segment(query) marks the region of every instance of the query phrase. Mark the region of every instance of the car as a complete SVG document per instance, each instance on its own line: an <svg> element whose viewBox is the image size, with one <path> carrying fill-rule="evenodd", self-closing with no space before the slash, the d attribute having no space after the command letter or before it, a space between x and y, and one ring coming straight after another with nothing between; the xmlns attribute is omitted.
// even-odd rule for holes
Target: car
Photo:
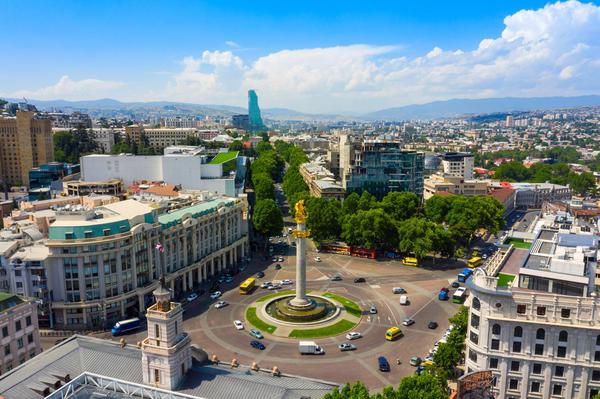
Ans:
<svg viewBox="0 0 600 399"><path fill-rule="evenodd" d="M377 309L375 305L371 305L370 310L369 308L369 313L372 314L377 314Z"/></svg>
<svg viewBox="0 0 600 399"><path fill-rule="evenodd" d="M359 277L354 279L354 283L364 283L366 282L365 278L361 277Z"/></svg>
<svg viewBox="0 0 600 399"><path fill-rule="evenodd" d="M267 289L272 285L274 284L271 282L265 282L260 285L261 288L265 288Z"/></svg>
<svg viewBox="0 0 600 399"><path fill-rule="evenodd" d="M424 359L425 363L426 362L430 361L433 362L433 356L431 355L427 355Z"/></svg>
<svg viewBox="0 0 600 399"><path fill-rule="evenodd" d="M434 321L430 321L428 324L428 328L431 329L436 329L438 327L438 323Z"/></svg>
<svg viewBox="0 0 600 399"><path fill-rule="evenodd" d="M225 282L227 283L231 283L233 281L233 277L226 277Z"/></svg>
<svg viewBox="0 0 600 399"><path fill-rule="evenodd" d="M281 269L281 265L279 263L274 266L275 270L279 270Z"/></svg>
<svg viewBox="0 0 600 399"><path fill-rule="evenodd" d="M261 271L259 271L256 275L257 278L261 278L265 277L265 273Z"/></svg>
<svg viewBox="0 0 600 399"><path fill-rule="evenodd" d="M440 293L442 291L448 293L449 293L449 289L447 287L443 287L440 289Z"/></svg>
<svg viewBox="0 0 600 399"><path fill-rule="evenodd" d="M359 332L351 332L347 334L346 335L346 339L351 340L358 339L362 337L362 334Z"/></svg>
<svg viewBox="0 0 600 399"><path fill-rule="evenodd" d="M272 262L277 262L278 260L278 258L274 257L272 258Z"/></svg>
<svg viewBox="0 0 600 399"><path fill-rule="evenodd" d="M233 324L237 330L243 330L245 328L243 323L239 320L234 320Z"/></svg>
<svg viewBox="0 0 600 399"><path fill-rule="evenodd" d="M321 262L321 258L318 256L314 258L315 262Z"/></svg>
<svg viewBox="0 0 600 399"><path fill-rule="evenodd" d="M339 351L351 351L356 349L357 347L354 345L350 343L342 343L337 347L341 350Z"/></svg>
<svg viewBox="0 0 600 399"><path fill-rule="evenodd" d="M281 285L292 285L293 283L293 281L289 279L285 279L281 281Z"/></svg>
<svg viewBox="0 0 600 399"><path fill-rule="evenodd" d="M419 357L415 356L410 359L410 365L415 367L420 365L422 363L422 359Z"/></svg>
<svg viewBox="0 0 600 399"><path fill-rule="evenodd" d="M405 294L406 292L406 290L400 287L394 287L392 290L393 294Z"/></svg>
<svg viewBox="0 0 600 399"><path fill-rule="evenodd" d="M265 349L265 345L260 342L261 341L254 340L250 342L250 345L254 348L261 350L263 350Z"/></svg>
<svg viewBox="0 0 600 399"><path fill-rule="evenodd" d="M390 367L389 363L385 357L384 356L380 356L377 360L378 360L378 367L380 371L384 372L388 372L390 371Z"/></svg>
<svg viewBox="0 0 600 399"><path fill-rule="evenodd" d="M228 302L221 300L223 301L219 301L213 306L217 309L220 309L228 305Z"/></svg>
<svg viewBox="0 0 600 399"><path fill-rule="evenodd" d="M269 290L276 290L281 288L281 285L279 284L272 284L266 288Z"/></svg>
<svg viewBox="0 0 600 399"><path fill-rule="evenodd" d="M279 257L278 260L278 262L284 262L284 258L283 257Z"/></svg>
<svg viewBox="0 0 600 399"><path fill-rule="evenodd" d="M482 257L483 260L485 260L489 257L488 256L487 254L483 254Z"/></svg>
<svg viewBox="0 0 600 399"><path fill-rule="evenodd" d="M342 277L338 275L334 275L336 276L332 276L330 280L333 281L341 281L342 279Z"/></svg>
<svg viewBox="0 0 600 399"><path fill-rule="evenodd" d="M420 375L421 375L423 371L425 371L426 368L423 366L420 365L416 367L416 369L415 374Z"/></svg>
<svg viewBox="0 0 600 399"><path fill-rule="evenodd" d="M413 319L409 318L405 319L404 320L402 323L404 326L409 326L415 323L415 321Z"/></svg>
<svg viewBox="0 0 600 399"><path fill-rule="evenodd" d="M461 284L457 281L454 281L451 286L453 288L458 288L460 285Z"/></svg>
<svg viewBox="0 0 600 399"><path fill-rule="evenodd" d="M192 302L198 298L198 295L196 293L192 293L187 296L187 300L188 302Z"/></svg>
<svg viewBox="0 0 600 399"><path fill-rule="evenodd" d="M249 332L249 334L255 338L259 339L263 339L264 337L262 333L259 330L255 329L251 329Z"/></svg>
<svg viewBox="0 0 600 399"><path fill-rule="evenodd" d="M218 282L221 283L223 283L225 280L226 279L225 276L221 276L218 278Z"/></svg>
<svg viewBox="0 0 600 399"><path fill-rule="evenodd" d="M220 291L216 291L210 294L210 298L214 300L215 299L219 298L222 294Z"/></svg>

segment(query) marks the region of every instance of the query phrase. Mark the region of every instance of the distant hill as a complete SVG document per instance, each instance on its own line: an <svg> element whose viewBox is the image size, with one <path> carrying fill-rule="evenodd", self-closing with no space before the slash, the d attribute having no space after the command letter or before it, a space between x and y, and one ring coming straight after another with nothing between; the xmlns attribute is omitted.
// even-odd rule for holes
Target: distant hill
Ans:
<svg viewBox="0 0 600 399"><path fill-rule="evenodd" d="M475 114L480 114L521 111L544 110L588 106L600 106L600 95L590 95L588 96L564 97L544 97L522 98L517 97L474 99L455 99L444 101L438 101L422 104L418 104L385 109L363 115L364 118L375 120L399 120L422 119L430 119L456 117Z"/></svg>

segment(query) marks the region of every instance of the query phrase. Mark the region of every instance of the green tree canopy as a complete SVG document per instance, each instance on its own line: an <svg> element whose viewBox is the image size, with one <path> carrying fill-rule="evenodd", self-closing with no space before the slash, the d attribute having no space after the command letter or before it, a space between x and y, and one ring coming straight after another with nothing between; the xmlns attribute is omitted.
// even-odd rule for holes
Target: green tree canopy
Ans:
<svg viewBox="0 0 600 399"><path fill-rule="evenodd" d="M274 236L280 234L283 228L283 218L280 210L273 199L263 199L256 202L253 214L253 227L265 237Z"/></svg>
<svg viewBox="0 0 600 399"><path fill-rule="evenodd" d="M358 202L358 210L362 210L365 211L373 209L377 205L377 201L375 197L367 191L363 191Z"/></svg>
<svg viewBox="0 0 600 399"><path fill-rule="evenodd" d="M310 231L313 238L318 241L322 241L326 239L330 239L339 238L341 231L341 227L339 222L341 211L341 207L339 201L328 199L312 197L307 201L307 212L308 216L307 221L307 226Z"/></svg>
<svg viewBox="0 0 600 399"><path fill-rule="evenodd" d="M587 172L580 173L582 174L571 173L569 181L571 187L573 191L580 195L595 194L596 190L596 179L592 174Z"/></svg>
<svg viewBox="0 0 600 399"><path fill-rule="evenodd" d="M252 175L252 180L257 201L264 199L274 199L274 185L273 181L271 177L265 173L258 173Z"/></svg>
<svg viewBox="0 0 600 399"><path fill-rule="evenodd" d="M239 140L235 140L229 144L228 150L231 151L238 151L240 152L244 150L244 148L243 143Z"/></svg>
<svg viewBox="0 0 600 399"><path fill-rule="evenodd" d="M400 221L408 219L416 215L420 204L420 200L418 196L411 192L390 192L385 196L381 202L381 206L395 221Z"/></svg>
<svg viewBox="0 0 600 399"><path fill-rule="evenodd" d="M360 196L355 192L353 192L344 199L342 206L342 216L346 216L354 214L358 211L358 205L360 198Z"/></svg>
<svg viewBox="0 0 600 399"><path fill-rule="evenodd" d="M383 209L375 208L367 210L360 210L355 214L345 216L342 225L342 239L347 243L351 245L359 245L377 249L394 249L398 244L398 232L394 223L390 216L386 214Z"/></svg>

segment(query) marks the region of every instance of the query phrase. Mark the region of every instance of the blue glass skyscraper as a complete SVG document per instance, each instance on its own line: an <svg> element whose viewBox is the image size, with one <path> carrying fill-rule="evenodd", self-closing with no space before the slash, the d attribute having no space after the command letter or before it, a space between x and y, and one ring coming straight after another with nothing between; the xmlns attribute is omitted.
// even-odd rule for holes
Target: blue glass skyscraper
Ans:
<svg viewBox="0 0 600 399"><path fill-rule="evenodd" d="M260 110L258 103L258 96L254 90L248 90L248 105L249 127L249 131L254 132L260 131L265 129L262 120Z"/></svg>

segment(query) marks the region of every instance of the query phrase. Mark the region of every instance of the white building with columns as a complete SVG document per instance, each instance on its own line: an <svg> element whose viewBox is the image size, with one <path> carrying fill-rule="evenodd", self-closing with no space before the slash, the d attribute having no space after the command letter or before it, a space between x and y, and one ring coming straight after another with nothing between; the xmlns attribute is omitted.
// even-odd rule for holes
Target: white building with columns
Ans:
<svg viewBox="0 0 600 399"><path fill-rule="evenodd" d="M538 227L536 239L529 250L512 249L489 262L487 268L478 268L467 284L470 290L471 300L469 327L466 340L466 372L491 370L494 376L494 391L498 399L524 398L563 399L589 398L600 392L600 303L595 285L598 247L598 236L586 226L578 227L562 220Z"/></svg>

